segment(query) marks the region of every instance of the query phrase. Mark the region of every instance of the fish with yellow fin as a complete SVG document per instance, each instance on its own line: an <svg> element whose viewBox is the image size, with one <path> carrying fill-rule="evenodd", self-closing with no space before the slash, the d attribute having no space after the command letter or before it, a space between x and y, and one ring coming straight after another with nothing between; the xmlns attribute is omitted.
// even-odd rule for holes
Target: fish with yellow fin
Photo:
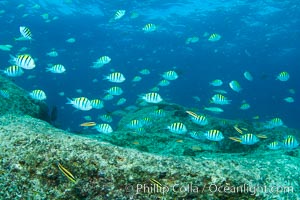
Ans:
<svg viewBox="0 0 300 200"><path fill-rule="evenodd" d="M71 181L75 183L76 182L75 178L71 172L70 172L59 163L58 162L58 167L63 174Z"/></svg>
<svg viewBox="0 0 300 200"><path fill-rule="evenodd" d="M81 123L80 126L85 127L89 127L94 126L97 124L94 122L83 122L85 123Z"/></svg>

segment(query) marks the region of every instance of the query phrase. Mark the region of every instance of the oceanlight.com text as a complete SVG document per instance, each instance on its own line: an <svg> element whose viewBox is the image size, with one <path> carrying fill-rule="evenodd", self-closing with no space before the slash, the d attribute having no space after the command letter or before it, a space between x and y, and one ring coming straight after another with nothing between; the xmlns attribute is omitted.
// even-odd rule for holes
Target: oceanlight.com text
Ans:
<svg viewBox="0 0 300 200"><path fill-rule="evenodd" d="M255 195L259 193L273 194L282 193L293 193L295 189L291 186L281 186L251 185L245 184L237 186L225 185L219 186L215 184L204 184L203 186L199 186L191 183L192 184L176 184L169 186L165 185L149 184L143 184L129 185L125 188L127 192L131 192L137 194L159 194L164 195L170 193L225 193L229 194L232 193L247 193L251 195Z"/></svg>

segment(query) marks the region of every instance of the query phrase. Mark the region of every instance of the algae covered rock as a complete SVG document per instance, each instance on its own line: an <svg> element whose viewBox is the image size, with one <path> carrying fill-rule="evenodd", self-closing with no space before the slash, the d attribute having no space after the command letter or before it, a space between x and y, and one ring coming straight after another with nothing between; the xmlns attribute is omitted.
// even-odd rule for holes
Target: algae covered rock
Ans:
<svg viewBox="0 0 300 200"><path fill-rule="evenodd" d="M0 199L296 199L300 198L299 183L300 177L298 149L294 150L292 156L283 151L262 151L249 154L231 153L213 153L203 152L198 157L182 156L169 156L150 154L133 149L118 147L109 143L77 136L52 127L44 122L29 116L5 115L0 118L2 123L0 127L0 155L1 159L0 172ZM57 164L61 164L67 172L63 173ZM67 178L72 175L74 177L74 181Z"/></svg>
<svg viewBox="0 0 300 200"><path fill-rule="evenodd" d="M47 105L43 102L38 102L31 99L26 91L16 85L6 77L0 76L0 115L9 114L24 114L32 116L41 119L48 121L48 109Z"/></svg>

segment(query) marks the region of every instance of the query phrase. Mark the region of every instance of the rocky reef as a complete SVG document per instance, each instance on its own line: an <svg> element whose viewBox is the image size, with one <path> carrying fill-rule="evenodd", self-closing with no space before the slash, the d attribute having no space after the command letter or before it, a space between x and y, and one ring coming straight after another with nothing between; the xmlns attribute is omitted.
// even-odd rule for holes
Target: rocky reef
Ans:
<svg viewBox="0 0 300 200"><path fill-rule="evenodd" d="M8 90L13 100L6 98L1 98L0 135L0 156L1 160L0 169L0 199L108 199L207 199L299 199L300 161L299 149L285 150L267 150L266 145L269 141L282 138L282 132L296 135L297 131L283 127L279 127L266 132L259 123L251 123L244 121L235 121L209 117L209 128L217 128L223 131L225 138L222 144L205 140L196 140L186 135L170 134L166 127L171 121L180 121L186 124L190 131L208 129L192 123L186 113L187 108L172 104L140 107L130 112L121 119L117 129L111 134L86 134L81 136L58 129L42 120L38 119L40 106L28 98L26 92L9 83L4 84L1 79L2 89ZM227 138L231 136L239 136L237 132L232 128L236 123L254 133L267 135L267 139L262 139L259 144L252 146L242 145ZM128 128L128 123L133 119L139 119L149 115L153 110L159 108L166 110L165 116L154 120L141 133ZM10 105L18 108L23 101L27 101L29 107L17 109L10 109L2 105Z"/></svg>
<svg viewBox="0 0 300 200"><path fill-rule="evenodd" d="M54 128L45 122L28 116L4 115L0 119L1 123L0 132L1 139L0 152L1 161L0 170L0 195L1 199L164 199L259 199L282 198L295 199L299 198L299 181L300 175L298 150L294 150L293 156L283 151L260 151L249 154L241 153L230 154L226 153L213 153L205 152L197 157L185 156L165 156L152 154L133 149L118 147L112 144L82 137ZM74 175L76 181L72 182L59 170L58 163Z"/></svg>
<svg viewBox="0 0 300 200"><path fill-rule="evenodd" d="M15 84L8 78L4 77L0 75L0 115L9 114L9 113L18 114L23 115L21 114L28 115L33 116L33 117L49 121L48 108L47 104L43 102L37 102L30 98L27 91L26 91L19 87Z"/></svg>

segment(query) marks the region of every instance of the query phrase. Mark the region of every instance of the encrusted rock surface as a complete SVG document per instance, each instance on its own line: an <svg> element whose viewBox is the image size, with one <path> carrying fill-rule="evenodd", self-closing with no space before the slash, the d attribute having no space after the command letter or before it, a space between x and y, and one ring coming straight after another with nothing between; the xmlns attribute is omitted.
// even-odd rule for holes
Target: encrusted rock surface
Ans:
<svg viewBox="0 0 300 200"><path fill-rule="evenodd" d="M25 114L38 118L42 119L47 120L48 116L48 109L47 105L43 102L37 102L30 98L28 92L27 92L21 88L16 85L7 78L0 75L0 90L6 91L10 98L6 98L1 95L0 96L0 115L9 114L13 113L16 114Z"/></svg>
<svg viewBox="0 0 300 200"><path fill-rule="evenodd" d="M111 144L82 137L56 129L45 122L28 116L12 115L2 115L0 119L0 156L1 160L0 169L0 199L7 199L149 199L273 199L300 199L300 193L299 189L300 171L299 150L289 151L258 151L250 154L232 153L213 153L203 152L199 157L170 156L170 157L151 154L115 146ZM75 176L76 182L72 182L58 169L58 162ZM162 186L155 185L150 179L158 181ZM279 192L274 191L278 188Z"/></svg>

